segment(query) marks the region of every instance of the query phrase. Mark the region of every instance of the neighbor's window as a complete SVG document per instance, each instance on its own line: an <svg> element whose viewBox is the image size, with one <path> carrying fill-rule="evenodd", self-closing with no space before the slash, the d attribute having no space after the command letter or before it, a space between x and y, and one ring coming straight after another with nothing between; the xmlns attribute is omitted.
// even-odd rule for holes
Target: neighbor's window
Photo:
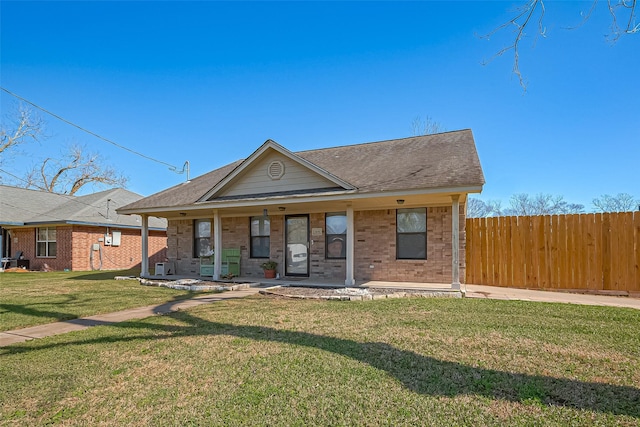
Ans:
<svg viewBox="0 0 640 427"><path fill-rule="evenodd" d="M194 221L194 257L209 256L213 254L213 251L211 243L211 221L208 219L199 219Z"/></svg>
<svg viewBox="0 0 640 427"><path fill-rule="evenodd" d="M337 213L327 213L325 219L326 251L325 255L327 259L346 259L346 242L347 220L345 212L339 212Z"/></svg>
<svg viewBox="0 0 640 427"><path fill-rule="evenodd" d="M251 243L250 252L250 258L270 258L270 221L268 217L260 216L258 217L251 217L250 222Z"/></svg>
<svg viewBox="0 0 640 427"><path fill-rule="evenodd" d="M397 209L397 223L397 259L426 259L426 240L427 235L426 218L426 208L417 208L413 209Z"/></svg>
<svg viewBox="0 0 640 427"><path fill-rule="evenodd" d="M56 231L56 227L44 227L42 228L37 228L36 233L36 257L56 257L57 252Z"/></svg>

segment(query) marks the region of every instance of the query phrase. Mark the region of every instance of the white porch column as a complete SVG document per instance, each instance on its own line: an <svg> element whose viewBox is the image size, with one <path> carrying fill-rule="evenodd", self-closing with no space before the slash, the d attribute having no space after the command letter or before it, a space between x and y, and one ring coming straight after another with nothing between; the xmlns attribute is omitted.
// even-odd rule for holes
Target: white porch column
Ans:
<svg viewBox="0 0 640 427"><path fill-rule="evenodd" d="M452 280L451 289L456 290L460 290L461 286L459 276L459 199L460 195L452 195L452 270Z"/></svg>
<svg viewBox="0 0 640 427"><path fill-rule="evenodd" d="M214 210L213 233L214 231L214 267L213 280L219 280L221 275L222 255L222 234L221 219L218 210Z"/></svg>
<svg viewBox="0 0 640 427"><path fill-rule="evenodd" d="M354 271L354 243L355 239L354 220L354 214L353 207L348 204L346 214L347 221L346 242L346 273L345 286L355 286Z"/></svg>
<svg viewBox="0 0 640 427"><path fill-rule="evenodd" d="M148 215L142 213L141 218L141 246L142 244L141 253L141 277L149 277L149 267L148 244L149 229L148 224Z"/></svg>

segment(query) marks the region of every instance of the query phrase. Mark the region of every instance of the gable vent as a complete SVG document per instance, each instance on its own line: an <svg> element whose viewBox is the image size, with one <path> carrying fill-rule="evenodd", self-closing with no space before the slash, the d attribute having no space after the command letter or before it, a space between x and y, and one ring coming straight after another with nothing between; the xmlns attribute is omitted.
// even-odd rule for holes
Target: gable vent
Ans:
<svg viewBox="0 0 640 427"><path fill-rule="evenodd" d="M269 164L267 172L269 177L273 180L276 180L281 179L285 172L285 167L284 165L281 161L277 160L275 161L274 161Z"/></svg>

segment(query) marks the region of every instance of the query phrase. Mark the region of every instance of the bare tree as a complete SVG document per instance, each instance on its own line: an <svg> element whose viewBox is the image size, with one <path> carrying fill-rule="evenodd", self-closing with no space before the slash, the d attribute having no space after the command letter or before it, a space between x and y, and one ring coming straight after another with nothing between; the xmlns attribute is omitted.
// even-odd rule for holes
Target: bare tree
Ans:
<svg viewBox="0 0 640 427"><path fill-rule="evenodd" d="M620 193L614 196L606 194L594 199L592 202L596 211L601 212L625 212L637 210L640 210L640 200L627 193Z"/></svg>
<svg viewBox="0 0 640 427"><path fill-rule="evenodd" d="M447 130L441 123L436 121L428 115L423 120L420 116L416 116L412 122L412 128L413 136L426 135L434 134L444 132Z"/></svg>
<svg viewBox="0 0 640 427"><path fill-rule="evenodd" d="M70 147L67 153L60 159L47 158L43 160L39 167L33 168L24 179L24 188L35 188L53 193L73 195L88 184L96 184L110 186L126 186L127 178L103 161L99 154L87 152L85 147L75 145Z"/></svg>
<svg viewBox="0 0 640 427"><path fill-rule="evenodd" d="M584 205L569 203L564 200L563 196L556 196L541 193L534 196L531 196L525 193L521 193L512 195L509 202L509 207L503 211L504 215L524 216L533 215L546 215L561 214L580 213L584 212Z"/></svg>
<svg viewBox="0 0 640 427"><path fill-rule="evenodd" d="M12 184L27 188L34 188L50 192L65 194L74 194L86 185L90 184L112 186L124 186L127 180L124 176L106 163L99 154L88 152L86 148L78 145L71 147L58 158L47 158L41 161L36 161L39 166L35 167L25 175L4 171L6 175L13 177ZM0 127L0 161L7 159L7 155L11 153L15 155L20 152L17 147L46 139L44 132L45 122L29 108L24 105L20 104L15 111L3 117L2 123Z"/></svg>
<svg viewBox="0 0 640 427"><path fill-rule="evenodd" d="M33 141L38 141L43 137L44 129L44 121L32 111L24 105L20 104L15 111L4 118L0 128L0 154L5 155L5 151L13 149L18 146Z"/></svg>
<svg viewBox="0 0 640 427"><path fill-rule="evenodd" d="M479 199L473 197L469 197L467 201L467 212L466 216L470 218L476 218L496 216L501 216L502 214L501 201L490 200L486 202Z"/></svg>
<svg viewBox="0 0 640 427"><path fill-rule="evenodd" d="M514 17L496 28L483 37L488 39L500 31L512 29L513 33L513 42L497 52L492 59L512 51L514 56L513 71L518 77L521 86L526 90L526 84L520 71L519 58L519 51L520 43L524 40L531 25L535 25L535 34L542 37L546 37L546 28L544 24L546 9L544 0L527 0L517 9ZM614 42L624 35L640 33L640 24L637 20L637 0L606 0L607 9L611 17L611 22L609 39ZM575 28L590 19L596 8L599 0L593 0L588 11L580 11L581 21L578 25L568 28Z"/></svg>

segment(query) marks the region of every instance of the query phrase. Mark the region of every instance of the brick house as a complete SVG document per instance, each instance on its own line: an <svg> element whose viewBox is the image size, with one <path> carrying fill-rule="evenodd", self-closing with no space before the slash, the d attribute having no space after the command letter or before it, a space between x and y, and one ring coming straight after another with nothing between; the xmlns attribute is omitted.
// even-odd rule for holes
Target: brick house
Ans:
<svg viewBox="0 0 640 427"><path fill-rule="evenodd" d="M278 273L282 276L299 276L343 282L347 285L369 280L451 283L453 288L459 288L465 265L465 206L468 194L481 192L484 179L471 130L452 132L370 143L294 152L269 139L248 157L118 209L119 214L141 214L144 223L149 215L168 218L168 259L174 263L178 274L198 274L201 257L213 253L213 278L219 278L222 272L220 248L240 248L240 276L262 277L261 263L268 259L278 261ZM143 264L143 274L148 274L148 265Z"/></svg>
<svg viewBox="0 0 640 427"><path fill-rule="evenodd" d="M70 196L0 185L0 252L4 259L13 258L19 253L23 255L20 263L33 271L42 269L84 271L98 269L107 270L128 269L141 265L141 220L139 216L118 215L115 208L142 199L141 195L122 189L113 189L83 196ZM152 261L157 262L164 261L166 254L166 219L149 218L148 242Z"/></svg>

